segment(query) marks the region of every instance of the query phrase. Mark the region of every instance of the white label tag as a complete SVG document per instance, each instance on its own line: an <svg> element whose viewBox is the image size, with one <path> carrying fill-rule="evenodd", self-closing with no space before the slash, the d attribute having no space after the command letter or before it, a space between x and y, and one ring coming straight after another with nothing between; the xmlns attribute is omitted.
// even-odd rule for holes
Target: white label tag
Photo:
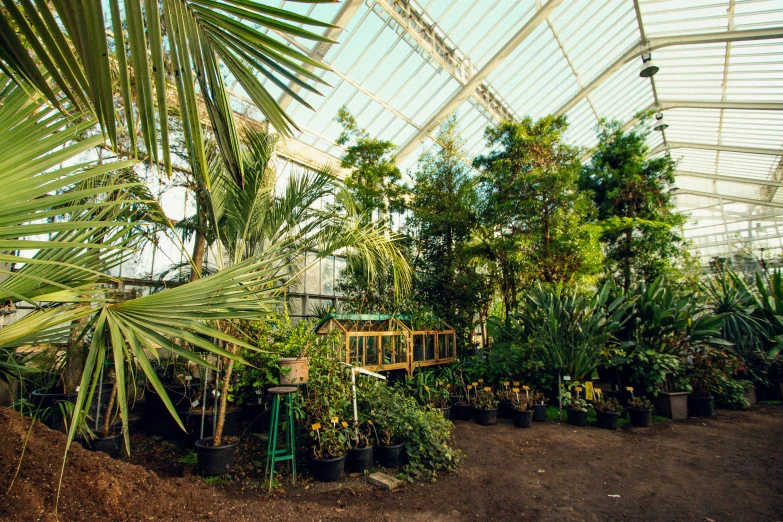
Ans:
<svg viewBox="0 0 783 522"><path fill-rule="evenodd" d="M195 408L201 403L197 400L191 403L192 408Z"/></svg>
<svg viewBox="0 0 783 522"><path fill-rule="evenodd" d="M189 375L185 377L186 382L187 381L191 381L192 380L192 376Z"/></svg>
<svg viewBox="0 0 783 522"><path fill-rule="evenodd" d="M563 376L563 380L566 381L570 381L571 379L571 377L569 376Z"/></svg>
<svg viewBox="0 0 783 522"><path fill-rule="evenodd" d="M261 390L256 390L255 393L257 395L261 395L262 391L261 393Z"/></svg>
<svg viewBox="0 0 783 522"><path fill-rule="evenodd" d="M213 390L212 392L213 396L218 397L220 396L220 392L216 390Z"/></svg>
<svg viewBox="0 0 783 522"><path fill-rule="evenodd" d="M80 390L80 386L78 386L75 388L75 392L78 393Z"/></svg>

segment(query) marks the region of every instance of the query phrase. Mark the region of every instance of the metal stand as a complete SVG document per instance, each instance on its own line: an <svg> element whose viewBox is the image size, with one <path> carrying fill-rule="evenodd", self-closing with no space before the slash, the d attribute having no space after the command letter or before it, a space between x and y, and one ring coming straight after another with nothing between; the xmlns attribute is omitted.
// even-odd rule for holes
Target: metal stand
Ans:
<svg viewBox="0 0 783 522"><path fill-rule="evenodd" d="M272 491L275 463L283 461L290 461L293 480L293 485L296 486L296 456L295 429L293 409L293 395L298 392L298 388L291 386L269 388L269 393L273 395L272 416L270 423L270 432L267 453L265 474L269 477L269 491ZM284 447L278 449L278 434L280 427L280 407L284 399L286 411L284 420L286 424L285 428Z"/></svg>

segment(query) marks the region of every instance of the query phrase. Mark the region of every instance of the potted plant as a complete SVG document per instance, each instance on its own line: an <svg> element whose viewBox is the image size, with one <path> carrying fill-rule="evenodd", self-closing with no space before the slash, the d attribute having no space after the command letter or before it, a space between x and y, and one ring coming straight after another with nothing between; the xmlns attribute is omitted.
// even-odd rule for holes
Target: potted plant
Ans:
<svg viewBox="0 0 783 522"><path fill-rule="evenodd" d="M618 400L614 398L608 398L606 399L600 399L594 402L593 407L596 412L597 420L597 424L599 428L611 430L617 430L619 417L623 409Z"/></svg>
<svg viewBox="0 0 783 522"><path fill-rule="evenodd" d="M318 344L318 337L314 330L310 321L301 321L293 327L286 309L276 330L284 335L275 334L275 351L281 355L278 364L280 368L280 374L279 381L281 385L299 385L306 384L309 380L309 372L311 351L315 349Z"/></svg>
<svg viewBox="0 0 783 522"><path fill-rule="evenodd" d="M516 427L527 428L531 426L533 421L534 410L531 408L530 399L526 396L520 396L517 392L512 399L513 417L513 422Z"/></svg>
<svg viewBox="0 0 783 522"><path fill-rule="evenodd" d="M473 387L469 385L466 386L462 372L461 370L457 382L458 394L456 402L452 401L451 418L453 420L471 420L473 414L471 401L470 398L470 392Z"/></svg>
<svg viewBox="0 0 783 522"><path fill-rule="evenodd" d="M642 397L633 397L629 402L628 408L629 412L630 422L633 427L649 427L652 422L653 406L650 401Z"/></svg>
<svg viewBox="0 0 783 522"><path fill-rule="evenodd" d="M505 381L497 389L496 394L496 398L498 402L498 416L501 418L514 418L515 414L515 409L513 403L513 398L511 388L509 388L509 382Z"/></svg>
<svg viewBox="0 0 783 522"><path fill-rule="evenodd" d="M395 411L386 409L381 415L376 415L376 426L379 443L375 450L375 457L382 466L388 468L398 468L405 464L406 457L405 446L405 431L404 424Z"/></svg>
<svg viewBox="0 0 783 522"><path fill-rule="evenodd" d="M374 462L373 425L372 421L368 419L367 421L358 423L353 423L348 433L347 441L348 447L345 462L345 469L350 472L363 472L368 469L372 468Z"/></svg>
<svg viewBox="0 0 783 522"><path fill-rule="evenodd" d="M476 423L485 426L497 424L498 402L494 395L488 386L480 390L476 388L476 394L473 398L473 415Z"/></svg>
<svg viewBox="0 0 783 522"><path fill-rule="evenodd" d="M591 406L588 402L577 393L573 394L570 392L564 392L563 397L563 404L566 408L567 414L567 422L574 426L586 426L588 413Z"/></svg>
<svg viewBox="0 0 783 522"><path fill-rule="evenodd" d="M85 438L83 445L89 449L95 451L100 451L106 453L113 458L118 458L121 454L123 439L123 432L120 424L115 423L116 415L119 411L117 407L116 400L118 389L116 378L112 385L100 432L91 437ZM116 428L120 425L120 429Z"/></svg>
<svg viewBox="0 0 783 522"><path fill-rule="evenodd" d="M547 399L543 393L535 393L531 395L531 400L532 404L530 406L533 411L533 422L544 422L546 419L546 407Z"/></svg>
<svg viewBox="0 0 783 522"><path fill-rule="evenodd" d="M316 479L323 482L333 482L339 480L344 473L346 457L346 444L348 439L345 428L347 423L341 422L336 417L324 422L312 424L310 432L311 446L311 462L313 474Z"/></svg>
<svg viewBox="0 0 783 522"><path fill-rule="evenodd" d="M714 413L714 403L713 390L718 389L722 381L729 380L734 372L740 367L736 358L724 350L720 350L708 344L703 344L693 350L689 358L690 362L687 372L690 384L693 390L688 400L688 410L690 415L700 417L712 417Z"/></svg>

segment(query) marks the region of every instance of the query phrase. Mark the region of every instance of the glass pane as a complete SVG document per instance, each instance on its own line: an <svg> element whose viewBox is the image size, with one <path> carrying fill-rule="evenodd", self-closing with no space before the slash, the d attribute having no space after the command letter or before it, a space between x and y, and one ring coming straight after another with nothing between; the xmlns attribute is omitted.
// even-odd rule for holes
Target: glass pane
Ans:
<svg viewBox="0 0 783 522"><path fill-rule="evenodd" d="M334 295L334 257L329 257L321 260L321 294L326 295Z"/></svg>
<svg viewBox="0 0 783 522"><path fill-rule="evenodd" d="M420 361L424 360L424 334L418 334L413 336L413 351L414 349L413 360L416 361Z"/></svg>
<svg viewBox="0 0 783 522"><path fill-rule="evenodd" d="M379 339L381 339L382 364L393 364L395 361L395 354L394 350L395 340L395 336L383 336Z"/></svg>
<svg viewBox="0 0 783 522"><path fill-rule="evenodd" d="M365 337L366 347L366 354L365 365L374 366L378 364L378 341L377 337Z"/></svg>
<svg viewBox="0 0 783 522"><path fill-rule="evenodd" d="M428 334L426 337L426 360L435 360L435 340L436 334Z"/></svg>
<svg viewBox="0 0 783 522"><path fill-rule="evenodd" d="M407 363L407 345L406 338L401 335L394 337L395 341L396 348L396 352L395 361L398 363Z"/></svg>
<svg viewBox="0 0 783 522"><path fill-rule="evenodd" d="M305 289L306 293L315 294L320 294L321 289L320 282L320 262L313 254L307 254L307 264L309 267L306 272L305 283Z"/></svg>
<svg viewBox="0 0 783 522"><path fill-rule="evenodd" d="M361 365L363 357L364 345L364 338L356 336L350 336L350 364L356 364Z"/></svg>

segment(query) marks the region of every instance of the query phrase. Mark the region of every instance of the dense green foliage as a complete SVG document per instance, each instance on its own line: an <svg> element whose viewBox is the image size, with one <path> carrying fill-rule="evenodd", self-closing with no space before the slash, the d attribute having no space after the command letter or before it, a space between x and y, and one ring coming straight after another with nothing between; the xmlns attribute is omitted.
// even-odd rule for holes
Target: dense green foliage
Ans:
<svg viewBox="0 0 783 522"><path fill-rule="evenodd" d="M626 291L633 281L650 282L672 270L673 264L682 253L683 240L681 228L686 218L675 211L671 188L674 182L674 171L676 164L669 155L648 159L647 132L636 130L624 131L620 122L602 121L599 131L599 143L592 156L591 163L583 168L579 176L579 187L591 193L603 231L601 238L605 250L607 275L621 282Z"/></svg>
<svg viewBox="0 0 783 522"><path fill-rule="evenodd" d="M596 235L586 221L591 212L590 200L576 187L580 168L578 150L563 143L563 134L567 127L565 118L548 116L536 121L526 117L518 122L504 122L485 130L486 145L492 151L475 159L473 164L482 171L480 191L482 199L481 220L484 229L479 235L487 257L499 277L506 318L517 307L519 291L536 281L551 282L577 282L599 270L601 257Z"/></svg>

